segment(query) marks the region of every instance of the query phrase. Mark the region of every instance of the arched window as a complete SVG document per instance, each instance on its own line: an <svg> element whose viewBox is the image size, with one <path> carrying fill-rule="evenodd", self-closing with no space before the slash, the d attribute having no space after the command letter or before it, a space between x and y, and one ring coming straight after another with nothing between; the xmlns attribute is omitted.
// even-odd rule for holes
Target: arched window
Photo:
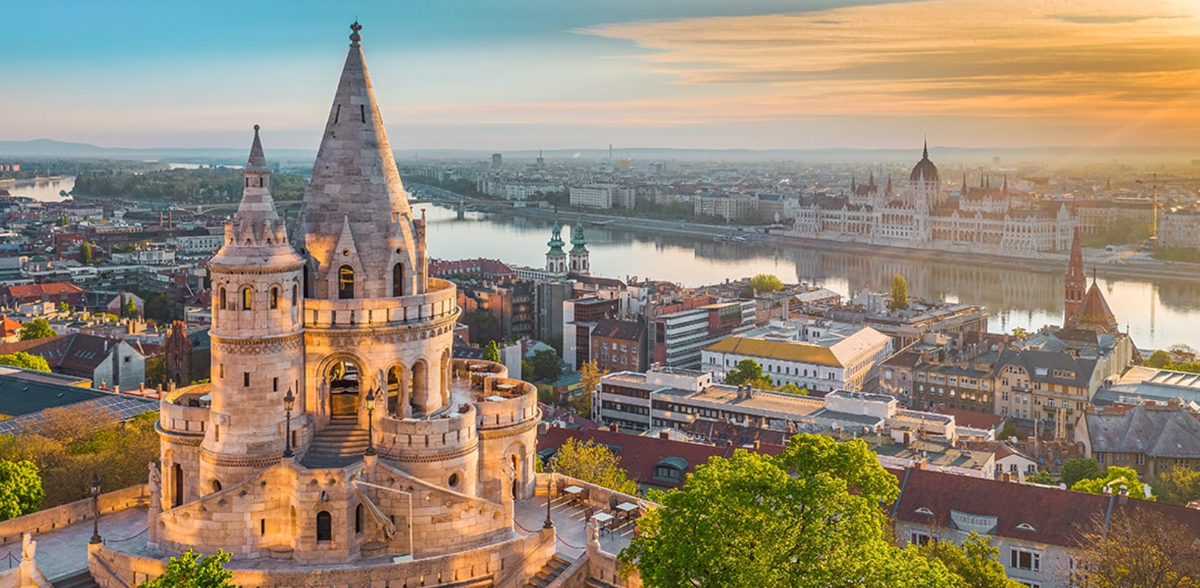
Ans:
<svg viewBox="0 0 1200 588"><path fill-rule="evenodd" d="M219 292L219 309L224 310L228 308L227 303L227 297L226 290L223 286Z"/></svg>
<svg viewBox="0 0 1200 588"><path fill-rule="evenodd" d="M332 519L330 513L326 511L320 511L316 517L316 537L317 541L331 541L332 537Z"/></svg>
<svg viewBox="0 0 1200 588"><path fill-rule="evenodd" d="M269 308L273 310L278 308L279 298L279 289L276 287L271 287L270 293Z"/></svg>
<svg viewBox="0 0 1200 588"><path fill-rule="evenodd" d="M242 310L252 310L252 299L253 293L251 288L247 287L242 289Z"/></svg>
<svg viewBox="0 0 1200 588"><path fill-rule="evenodd" d="M212 479L212 490L215 494L215 492L219 492L222 488L222 486L219 480L214 479L213 481Z"/></svg>
<svg viewBox="0 0 1200 588"><path fill-rule="evenodd" d="M353 268L349 266L341 266L338 271L338 295L339 299L354 299L355 276Z"/></svg>
<svg viewBox="0 0 1200 588"><path fill-rule="evenodd" d="M392 297L399 297L404 296L404 267L402 263L398 263L393 266L392 277L393 282L392 289Z"/></svg>
<svg viewBox="0 0 1200 588"><path fill-rule="evenodd" d="M291 297L291 302L292 306L297 306L298 302L298 286L294 284L293 285Z"/></svg>
<svg viewBox="0 0 1200 588"><path fill-rule="evenodd" d="M172 507L182 506L184 494L184 476L182 468L180 464L177 463L172 466L171 472L172 484L173 488L171 501Z"/></svg>
<svg viewBox="0 0 1200 588"><path fill-rule="evenodd" d="M355 533L360 535L363 531L364 508L362 504L357 504L355 511Z"/></svg>

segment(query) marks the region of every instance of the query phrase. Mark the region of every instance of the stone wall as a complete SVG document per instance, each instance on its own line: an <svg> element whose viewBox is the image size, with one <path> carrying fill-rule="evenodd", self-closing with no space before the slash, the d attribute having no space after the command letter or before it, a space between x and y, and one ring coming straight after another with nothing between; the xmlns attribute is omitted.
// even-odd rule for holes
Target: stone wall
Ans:
<svg viewBox="0 0 1200 588"><path fill-rule="evenodd" d="M53 530L86 520L91 520L93 511L92 498L88 498L0 522L0 545L20 544L22 533L29 532L35 535ZM99 508L102 515L149 504L149 494L147 485L143 484L103 494L99 498Z"/></svg>

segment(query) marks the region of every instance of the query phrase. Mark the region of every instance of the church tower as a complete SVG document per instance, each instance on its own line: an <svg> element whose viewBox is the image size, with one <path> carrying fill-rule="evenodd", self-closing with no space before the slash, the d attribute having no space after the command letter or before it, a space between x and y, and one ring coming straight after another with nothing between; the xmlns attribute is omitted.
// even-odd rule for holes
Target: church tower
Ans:
<svg viewBox="0 0 1200 588"><path fill-rule="evenodd" d="M1087 280L1084 269L1079 230L1076 226L1073 236L1069 261L1065 277L1064 318L1064 325L1075 315L1084 301L1087 289Z"/></svg>
<svg viewBox="0 0 1200 588"><path fill-rule="evenodd" d="M571 243L574 245L569 254L569 258L570 271L575 274L588 275L590 271L589 260L589 253L586 247L587 242L584 233L581 220L578 219L571 232Z"/></svg>
<svg viewBox="0 0 1200 588"><path fill-rule="evenodd" d="M561 235L561 227L556 211L555 215L551 239L546 243L550 248L546 254L546 272L554 276L561 277L566 277L568 272L567 265L567 256L563 249L565 243Z"/></svg>
<svg viewBox="0 0 1200 588"><path fill-rule="evenodd" d="M283 220L278 216L270 193L271 171L267 166L256 124L252 148L244 171L243 197L233 218L226 222L224 245L210 262L213 296L211 339L211 423L200 446L199 471L191 482L199 485L196 494L203 495L237 483L279 460L285 445L284 398L289 390L300 391L302 381L303 349L300 284L303 262L289 243Z"/></svg>

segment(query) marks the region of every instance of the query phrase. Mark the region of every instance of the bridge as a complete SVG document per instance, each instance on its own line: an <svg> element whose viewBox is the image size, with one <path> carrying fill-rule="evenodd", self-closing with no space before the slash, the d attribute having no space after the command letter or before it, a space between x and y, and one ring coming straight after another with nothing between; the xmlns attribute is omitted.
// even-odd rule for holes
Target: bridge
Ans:
<svg viewBox="0 0 1200 588"><path fill-rule="evenodd" d="M518 201L496 200L490 200L474 198L462 198L454 200L431 198L423 199L408 199L409 205L432 204L437 204L455 207L459 219L464 219L466 207L470 205L503 206L511 207L516 205ZM200 214L212 214L226 209L231 213L237 209L239 202L199 205L195 210ZM275 201L277 208L297 207L302 204L303 200L287 200L283 201ZM177 207L181 208L190 209L193 207Z"/></svg>

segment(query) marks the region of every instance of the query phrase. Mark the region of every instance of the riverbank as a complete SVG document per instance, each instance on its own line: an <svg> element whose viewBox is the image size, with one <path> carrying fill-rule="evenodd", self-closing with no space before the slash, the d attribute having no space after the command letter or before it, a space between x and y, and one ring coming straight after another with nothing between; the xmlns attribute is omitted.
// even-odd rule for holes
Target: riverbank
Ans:
<svg viewBox="0 0 1200 588"><path fill-rule="evenodd" d="M978 252L922 249L888 245L810 239L779 234L765 234L737 227L639 218L574 211L559 218L574 220L578 218L593 225L608 226L642 233L715 238L733 235L746 238L745 244L758 244L789 249L808 249L887 257L915 262L964 264L1051 274L1064 272L1068 261L1067 254L1040 254L1036 257L1014 257ZM1084 261L1089 271L1109 279L1162 279L1200 282L1200 265L1152 260L1126 260L1104 250L1084 249ZM552 210L536 207L491 206L474 202L475 209L491 214L551 220L555 214Z"/></svg>

